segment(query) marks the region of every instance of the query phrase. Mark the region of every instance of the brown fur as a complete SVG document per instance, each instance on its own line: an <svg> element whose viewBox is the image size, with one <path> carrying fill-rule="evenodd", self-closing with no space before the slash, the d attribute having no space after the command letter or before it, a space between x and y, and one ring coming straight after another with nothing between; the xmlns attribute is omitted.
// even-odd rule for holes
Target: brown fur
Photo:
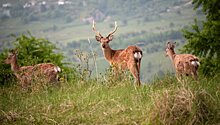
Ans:
<svg viewBox="0 0 220 125"><path fill-rule="evenodd" d="M170 42L168 42L167 45L166 51L166 55L169 56L174 65L175 71L176 69L176 75L178 80L179 80L180 82L179 77L182 77L182 75L186 75L186 76L190 75L195 79L199 78L198 77L198 73L197 73L199 65L199 61L198 57L195 56L191 54L176 54L174 50L175 46L174 43ZM196 62L194 66L192 63L193 61Z"/></svg>
<svg viewBox="0 0 220 125"><path fill-rule="evenodd" d="M124 70L129 69L133 76L136 80L136 84L139 86L141 85L140 78L140 67L141 59L143 55L142 56L142 51L139 47L135 46L129 46L125 49L115 50L111 49L110 45L109 47L109 42L112 41L113 37L113 33L117 30L117 26L115 24L115 30L109 33L110 34L106 37L103 37L100 33L95 30L95 26L93 23L93 29L96 33L96 39L99 43L100 42L103 52L104 55L107 61L113 66L114 70L116 73L120 70ZM135 59L134 54L137 53L140 55L140 58L136 58Z"/></svg>
<svg viewBox="0 0 220 125"><path fill-rule="evenodd" d="M47 79L48 81L53 82L57 82L58 80L58 75L59 71L58 69L59 67L51 63L43 63L32 66L25 66L19 67L17 63L17 56L15 52L9 54L7 59L5 61L6 64L11 64L11 68L14 73L16 77L20 82L22 87L24 88L30 85L32 79L35 78L41 78L43 77Z"/></svg>

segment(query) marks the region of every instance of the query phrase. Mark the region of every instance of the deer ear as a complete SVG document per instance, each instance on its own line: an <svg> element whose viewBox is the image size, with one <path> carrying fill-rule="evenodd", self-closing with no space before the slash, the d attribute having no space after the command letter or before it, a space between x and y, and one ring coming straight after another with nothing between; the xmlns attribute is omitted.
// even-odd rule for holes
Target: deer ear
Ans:
<svg viewBox="0 0 220 125"><path fill-rule="evenodd" d="M101 37L99 36L95 36L96 39L99 43L101 41Z"/></svg>
<svg viewBox="0 0 220 125"><path fill-rule="evenodd" d="M176 45L176 42L173 42L172 45L173 49Z"/></svg>
<svg viewBox="0 0 220 125"><path fill-rule="evenodd" d="M12 48L10 51L9 49L8 55L10 55L14 54L14 50Z"/></svg>
<svg viewBox="0 0 220 125"><path fill-rule="evenodd" d="M168 48L170 48L170 41L168 41L166 45L167 45Z"/></svg>
<svg viewBox="0 0 220 125"><path fill-rule="evenodd" d="M108 38L109 41L112 41L113 39L113 35L110 35Z"/></svg>
<svg viewBox="0 0 220 125"><path fill-rule="evenodd" d="M13 52L14 54L18 54L18 48L16 48Z"/></svg>

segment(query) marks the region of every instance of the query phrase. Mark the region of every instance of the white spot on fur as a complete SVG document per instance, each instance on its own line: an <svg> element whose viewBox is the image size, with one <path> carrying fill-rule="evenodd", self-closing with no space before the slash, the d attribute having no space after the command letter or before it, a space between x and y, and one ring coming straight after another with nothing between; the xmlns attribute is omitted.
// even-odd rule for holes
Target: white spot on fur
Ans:
<svg viewBox="0 0 220 125"><path fill-rule="evenodd" d="M57 66L58 67L54 67L54 71L57 72L61 72L61 68Z"/></svg>
<svg viewBox="0 0 220 125"><path fill-rule="evenodd" d="M196 61L197 65L201 66L200 65L200 62Z"/></svg>
<svg viewBox="0 0 220 125"><path fill-rule="evenodd" d="M61 72L61 68L57 66L57 71L60 72Z"/></svg>
<svg viewBox="0 0 220 125"><path fill-rule="evenodd" d="M142 57L142 56L141 52L135 52L134 57L137 59L141 59Z"/></svg>
<svg viewBox="0 0 220 125"><path fill-rule="evenodd" d="M54 66L54 71L57 72L57 68L55 67Z"/></svg>
<svg viewBox="0 0 220 125"><path fill-rule="evenodd" d="M200 63L197 61L192 61L191 63L192 65L197 66L198 65L199 67Z"/></svg>

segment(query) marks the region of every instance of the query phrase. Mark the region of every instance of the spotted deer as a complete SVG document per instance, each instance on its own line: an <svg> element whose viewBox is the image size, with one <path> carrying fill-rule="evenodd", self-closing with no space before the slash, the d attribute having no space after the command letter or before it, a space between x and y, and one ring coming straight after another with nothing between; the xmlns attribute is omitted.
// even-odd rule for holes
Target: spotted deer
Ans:
<svg viewBox="0 0 220 125"><path fill-rule="evenodd" d="M140 78L140 67L142 56L143 56L142 51L139 47L135 46L128 46L126 49L114 50L109 46L109 44L113 39L113 35L116 31L118 27L116 21L114 30L110 32L107 36L108 37L103 37L100 32L96 30L95 26L95 22L93 20L93 26L92 28L93 30L96 34L95 38L101 45L102 50L105 58L113 67L114 72L116 73L120 70L124 70L129 69L136 81L137 86L139 86L141 85Z"/></svg>
<svg viewBox="0 0 220 125"><path fill-rule="evenodd" d="M9 64L11 65L11 69L14 73L14 74L19 81L20 81L22 88L26 88L27 86L31 84L31 80L34 79L42 79L42 77L43 77L50 82L57 82L58 80L58 73L61 72L61 68L51 63L43 63L32 66L24 66L20 67L17 62L17 52L15 51L13 51L9 53L8 56L5 61L5 64Z"/></svg>
<svg viewBox="0 0 220 125"><path fill-rule="evenodd" d="M174 50L176 42L175 43L171 42L167 42L166 51L166 56L170 56L169 57L173 64L176 72L176 76L178 81L180 81L180 77L181 79L183 75L187 75L185 76L191 75L196 81L198 77L198 69L200 64L199 62L199 58L191 54L176 54Z"/></svg>

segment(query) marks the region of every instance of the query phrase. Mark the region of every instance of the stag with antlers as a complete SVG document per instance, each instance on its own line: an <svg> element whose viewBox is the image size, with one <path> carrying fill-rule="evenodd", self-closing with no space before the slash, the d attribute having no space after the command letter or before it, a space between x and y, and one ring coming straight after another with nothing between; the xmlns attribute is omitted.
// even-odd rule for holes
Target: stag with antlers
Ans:
<svg viewBox="0 0 220 125"><path fill-rule="evenodd" d="M101 45L104 56L107 61L113 66L115 74L116 72L117 74L118 70L124 70L129 69L133 76L136 80L136 84L139 86L141 85L140 78L140 67L142 56L142 51L139 47L135 46L128 46L126 49L114 50L109 46L109 44L113 39L113 35L116 31L118 27L116 21L114 30L107 35L107 37L103 37L100 32L96 30L95 26L95 22L93 20L93 30L96 34L95 38Z"/></svg>
<svg viewBox="0 0 220 125"><path fill-rule="evenodd" d="M27 85L30 85L33 78L37 80L36 78L42 79L42 76L50 82L57 82L58 80L58 73L61 72L61 68L51 63L43 63L32 66L24 66L20 67L17 63L17 51L14 51L10 52L6 60L5 59L5 64L9 64L11 65L11 69L14 73L14 74L19 81L20 81L22 88L25 88L29 86Z"/></svg>
<svg viewBox="0 0 220 125"><path fill-rule="evenodd" d="M173 64L176 72L176 76L179 82L182 75L187 75L185 76L191 75L196 81L198 77L198 69L200 64L199 61L198 57L195 56L191 54L176 54L174 50L175 46L175 43L169 42L167 42L166 52L166 56L170 56L169 57Z"/></svg>

